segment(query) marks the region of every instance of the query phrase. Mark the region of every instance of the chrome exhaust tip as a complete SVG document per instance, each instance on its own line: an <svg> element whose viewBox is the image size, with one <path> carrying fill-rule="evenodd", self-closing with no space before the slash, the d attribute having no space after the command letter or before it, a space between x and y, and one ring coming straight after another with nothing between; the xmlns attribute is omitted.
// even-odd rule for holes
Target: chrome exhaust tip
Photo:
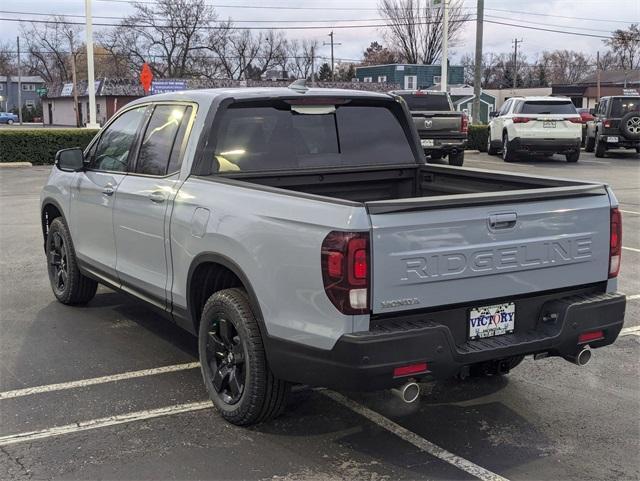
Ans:
<svg viewBox="0 0 640 481"><path fill-rule="evenodd" d="M419 398L420 394L420 388L418 384L414 382L409 382L398 388L391 389L391 392L402 400L406 403L413 403Z"/></svg>
<svg viewBox="0 0 640 481"><path fill-rule="evenodd" d="M579 366L583 366L587 364L590 360L592 356L591 350L587 347L583 347L577 354L569 356L565 356L565 359Z"/></svg>

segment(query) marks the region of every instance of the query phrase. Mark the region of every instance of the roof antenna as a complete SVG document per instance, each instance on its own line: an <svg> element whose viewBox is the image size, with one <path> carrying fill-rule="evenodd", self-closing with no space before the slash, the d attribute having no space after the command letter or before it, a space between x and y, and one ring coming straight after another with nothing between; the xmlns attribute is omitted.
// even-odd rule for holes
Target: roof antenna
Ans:
<svg viewBox="0 0 640 481"><path fill-rule="evenodd" d="M306 85L306 79L297 79L287 87L299 93L305 93L309 90L307 86Z"/></svg>

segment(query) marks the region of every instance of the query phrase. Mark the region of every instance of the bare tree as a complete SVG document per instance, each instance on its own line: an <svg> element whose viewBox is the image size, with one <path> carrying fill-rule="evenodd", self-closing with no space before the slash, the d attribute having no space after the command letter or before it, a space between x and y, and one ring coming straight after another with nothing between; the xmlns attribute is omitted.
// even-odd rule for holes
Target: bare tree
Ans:
<svg viewBox="0 0 640 481"><path fill-rule="evenodd" d="M207 31L216 18L215 11L202 0L159 0L153 3L134 3L135 13L125 18L117 28L99 34L100 46L112 55L127 58L129 70L137 72L145 62L149 63L156 77L186 77L198 71L199 67L196 52L204 50Z"/></svg>
<svg viewBox="0 0 640 481"><path fill-rule="evenodd" d="M22 36L27 42L27 58L26 62L29 70L34 74L41 76L47 82L59 82L71 80L71 53L75 51L80 47L79 30L77 26L68 22L63 16L57 16L52 19L55 23L21 23ZM70 50L71 43L74 48Z"/></svg>
<svg viewBox="0 0 640 481"><path fill-rule="evenodd" d="M292 77L297 78L302 78L306 79L310 77L311 73L312 59L312 50L318 51L318 40L313 40L305 39L301 41L295 39L288 42L287 47L287 69Z"/></svg>
<svg viewBox="0 0 640 481"><path fill-rule="evenodd" d="M276 66L281 66L285 63L287 42L282 32L278 32L271 30L266 33L255 34L250 30L236 30L231 22L227 22L222 29L215 31L210 37L208 44L208 49L215 54L215 59L218 63L222 74L228 79L258 79L267 70Z"/></svg>
<svg viewBox="0 0 640 481"><path fill-rule="evenodd" d="M410 63L432 64L441 58L442 50L443 26L443 8L439 6L432 6L428 0L380 0L378 8L380 14L389 25L386 29L385 37L391 48L400 52L403 61ZM463 24L470 19L470 15L464 12L462 5L462 0L450 0L448 4L449 18L448 38L450 45L455 45L455 41L459 38Z"/></svg>
<svg viewBox="0 0 640 481"><path fill-rule="evenodd" d="M640 29L638 24L631 24L627 30L619 29L614 31L610 39L604 40L604 42L611 50L613 55L618 59L619 67L625 71L625 87L629 71L640 68Z"/></svg>
<svg viewBox="0 0 640 481"><path fill-rule="evenodd" d="M545 70L545 76L548 81L553 84L569 84L578 82L590 74L595 70L593 66L595 60L580 52L565 50L556 50L551 52L547 51L543 52L539 63Z"/></svg>
<svg viewBox="0 0 640 481"><path fill-rule="evenodd" d="M14 47L8 42L0 42L0 72L6 75L12 75L16 72L17 68L17 56L14 51L15 47Z"/></svg>

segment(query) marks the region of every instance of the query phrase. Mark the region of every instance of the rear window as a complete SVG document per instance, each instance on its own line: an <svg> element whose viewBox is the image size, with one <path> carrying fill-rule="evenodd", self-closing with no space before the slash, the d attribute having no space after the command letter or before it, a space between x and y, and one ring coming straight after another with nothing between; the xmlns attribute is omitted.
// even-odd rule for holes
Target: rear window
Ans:
<svg viewBox="0 0 640 481"><path fill-rule="evenodd" d="M308 106L295 110L288 106L255 106L237 103L223 112L216 140L215 158L220 172L256 171L302 169L324 167L345 167L384 164L404 164L416 162L410 143L397 116L402 112L398 105L396 113L384 106L351 105L323 106L316 109Z"/></svg>
<svg viewBox="0 0 640 481"><path fill-rule="evenodd" d="M626 98L615 98L612 100L611 111L610 116L614 118L619 118L625 115L630 112L640 110L640 97L628 97Z"/></svg>
<svg viewBox="0 0 640 481"><path fill-rule="evenodd" d="M411 111L447 111L452 110L446 95L422 94L423 95L407 94L401 94L401 97L406 101L408 106Z"/></svg>
<svg viewBox="0 0 640 481"><path fill-rule="evenodd" d="M574 105L571 101L551 101L544 100L540 101L525 101L520 108L519 113L526 114L576 114L577 112Z"/></svg>

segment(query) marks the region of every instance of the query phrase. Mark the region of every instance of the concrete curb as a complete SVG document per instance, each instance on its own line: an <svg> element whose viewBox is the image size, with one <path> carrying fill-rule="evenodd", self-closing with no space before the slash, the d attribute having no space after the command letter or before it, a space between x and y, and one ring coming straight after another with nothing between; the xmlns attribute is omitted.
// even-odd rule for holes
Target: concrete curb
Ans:
<svg viewBox="0 0 640 481"><path fill-rule="evenodd" d="M32 163L30 162L0 162L0 169L5 168L28 168L32 167Z"/></svg>

